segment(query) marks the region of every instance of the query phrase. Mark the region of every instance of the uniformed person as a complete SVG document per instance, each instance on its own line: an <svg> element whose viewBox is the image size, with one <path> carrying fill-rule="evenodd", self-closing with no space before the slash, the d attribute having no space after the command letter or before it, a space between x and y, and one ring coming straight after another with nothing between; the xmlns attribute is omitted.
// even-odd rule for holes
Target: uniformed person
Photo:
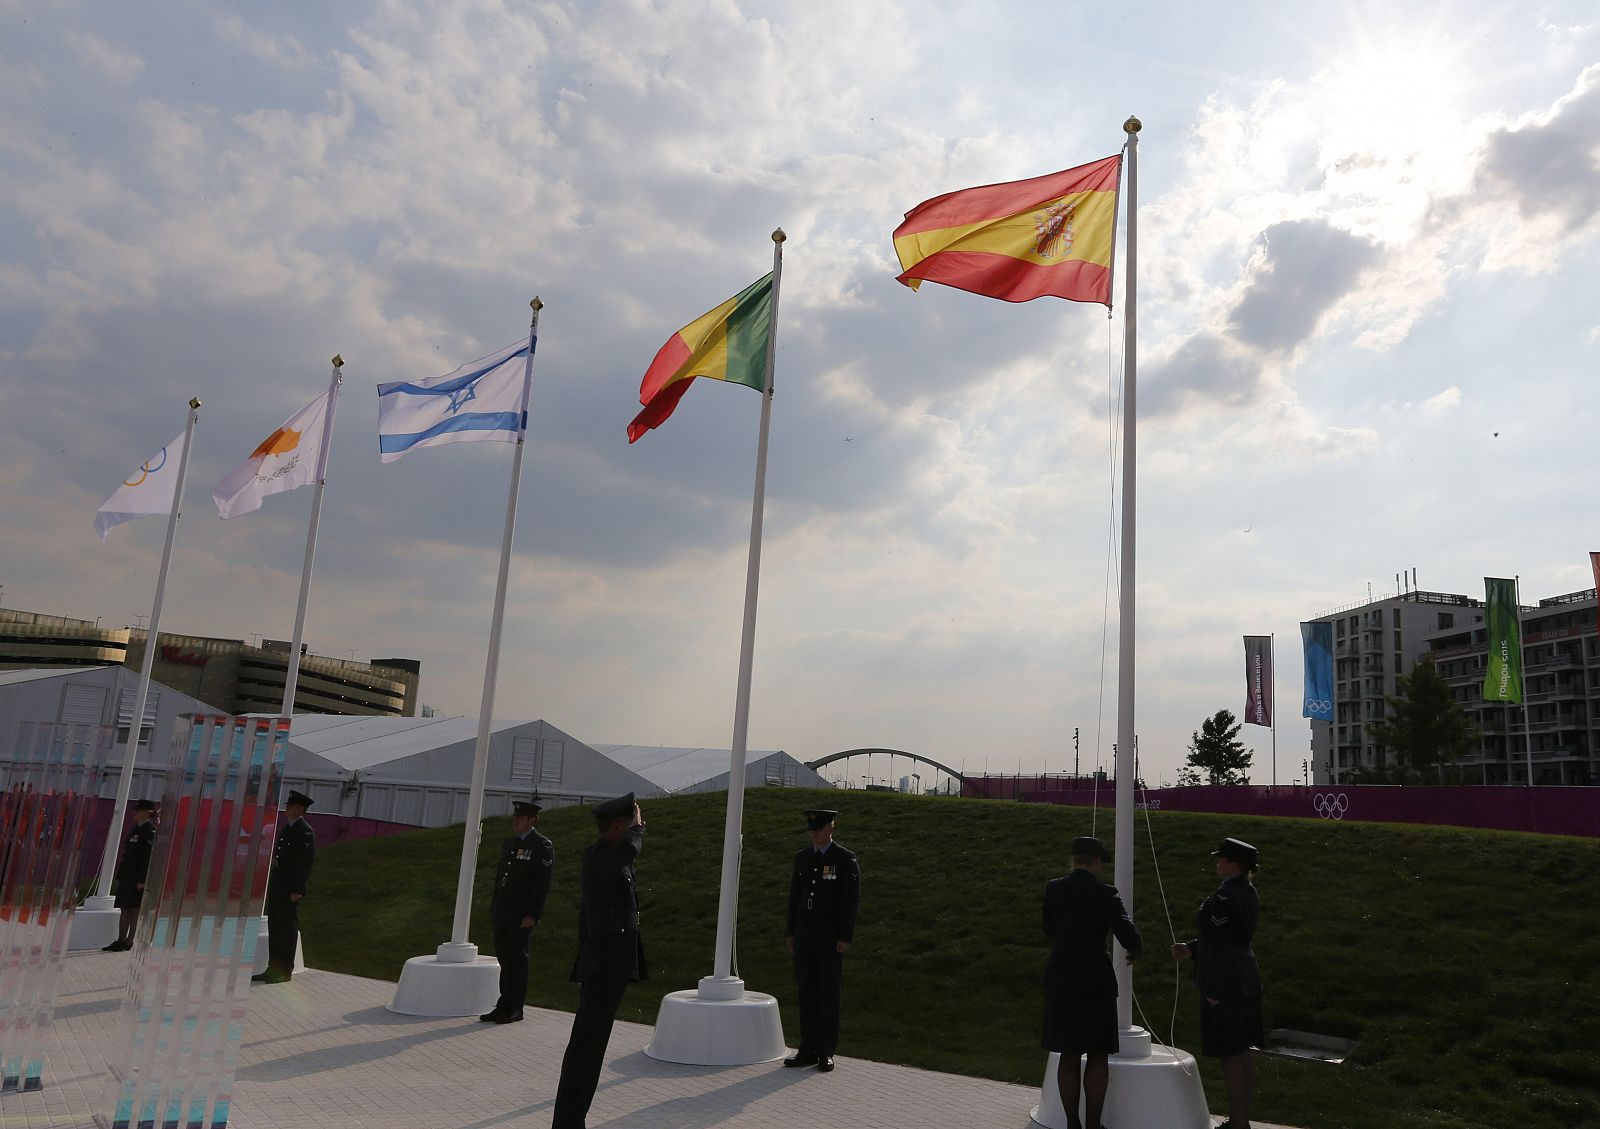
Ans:
<svg viewBox="0 0 1600 1129"><path fill-rule="evenodd" d="M833 1071L839 1026L843 957L852 944L859 903L860 876L856 855L832 840L837 812L829 809L808 809L804 813L811 844L794 855L787 911L786 945L793 957L800 1016L801 1035L796 1054L784 1060L784 1067L816 1066L821 1073Z"/></svg>
<svg viewBox="0 0 1600 1129"><path fill-rule="evenodd" d="M252 980L272 984L288 982L292 976L299 936L298 905L308 890L308 881L315 859L315 834L304 817L313 802L311 797L292 789L285 802L284 824L277 834L266 896L266 915L268 923L269 967Z"/></svg>
<svg viewBox="0 0 1600 1129"><path fill-rule="evenodd" d="M628 983L648 979L640 932L634 869L646 825L632 792L594 806L598 837L584 852L581 867L578 931L579 951L569 980L581 984L578 1006L563 1059L552 1121L553 1129L583 1129L595 1093L615 1017Z"/></svg>
<svg viewBox="0 0 1600 1129"><path fill-rule="evenodd" d="M1119 989L1107 948L1107 936L1114 933L1130 963L1142 953L1142 941L1115 888L1098 880L1109 853L1098 838L1081 835L1071 843L1072 872L1047 883L1043 905L1043 930L1052 945L1044 975L1045 999L1043 1049L1060 1053L1057 1082L1069 1129L1099 1129L1109 1078L1108 1057L1119 1049L1116 1001ZM1080 1058L1082 1066L1083 1119L1079 1120Z"/></svg>
<svg viewBox="0 0 1600 1129"><path fill-rule="evenodd" d="M114 904L120 912L118 938L102 949L109 952L131 950L156 835L154 817L159 805L147 799L139 799L134 806L134 824L125 840L123 853L115 872L116 891Z"/></svg>
<svg viewBox="0 0 1600 1129"><path fill-rule="evenodd" d="M529 952L532 933L542 916L551 883L554 860L553 843L535 829L542 807L537 802L515 801L511 824L513 834L503 842L497 867L490 910L496 954L500 965L500 996L493 1010L479 1017L483 1021L503 1024L522 1020L529 973Z"/></svg>
<svg viewBox="0 0 1600 1129"><path fill-rule="evenodd" d="M1258 868L1259 850L1241 839L1226 838L1212 854L1221 883L1199 908L1197 938L1171 946L1174 958L1195 960L1194 982L1201 995L1201 1030L1202 1054L1220 1057L1230 1116L1218 1129L1250 1129L1250 1107L1253 1089L1253 1063L1249 1048L1261 1045L1265 1037L1262 1002L1264 989L1252 942L1259 916L1259 898L1249 876Z"/></svg>

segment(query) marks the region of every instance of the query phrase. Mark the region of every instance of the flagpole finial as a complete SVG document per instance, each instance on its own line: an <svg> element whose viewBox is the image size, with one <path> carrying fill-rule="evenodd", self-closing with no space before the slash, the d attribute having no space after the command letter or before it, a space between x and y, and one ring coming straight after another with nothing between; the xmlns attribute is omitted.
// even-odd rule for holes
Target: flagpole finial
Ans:
<svg viewBox="0 0 1600 1129"><path fill-rule="evenodd" d="M189 405L192 410L197 410L201 405L201 400L197 397L192 397L189 402Z"/></svg>
<svg viewBox="0 0 1600 1129"><path fill-rule="evenodd" d="M542 310L544 304L539 296L535 296L530 302L530 307L536 312Z"/></svg>
<svg viewBox="0 0 1600 1129"><path fill-rule="evenodd" d="M340 354L335 354L331 361L332 366L337 369L342 368L345 362Z"/></svg>
<svg viewBox="0 0 1600 1129"><path fill-rule="evenodd" d="M1124 123L1123 127L1125 131L1130 134L1137 134L1142 128L1142 122L1135 116L1130 116Z"/></svg>
<svg viewBox="0 0 1600 1129"><path fill-rule="evenodd" d="M771 237L774 243L783 243L787 237L782 228L777 228L772 232Z"/></svg>

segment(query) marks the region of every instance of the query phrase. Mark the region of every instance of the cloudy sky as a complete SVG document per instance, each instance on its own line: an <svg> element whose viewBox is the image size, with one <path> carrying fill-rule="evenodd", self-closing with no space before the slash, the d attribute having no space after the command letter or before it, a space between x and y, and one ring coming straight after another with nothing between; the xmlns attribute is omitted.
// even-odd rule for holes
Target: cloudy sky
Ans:
<svg viewBox="0 0 1600 1129"><path fill-rule="evenodd" d="M324 385L333 352L347 358L308 634L314 652L421 658L424 701L446 712L477 712L511 450L498 444L460 445L377 463L374 383L436 375L516 340L536 293L544 309L497 714L546 718L588 741L726 746L730 739L759 397L738 386L698 385L665 428L627 446L640 375L669 334L770 269L773 227L788 231L750 744L810 758L861 745L908 748L971 770L1070 770L1075 726L1087 767L1114 739L1117 593L1107 573L1120 312L1046 299L1022 306L896 283L890 231L917 201L959 187L1037 175L1116 153L1127 114L1140 115L1139 732L1147 777L1171 779L1203 717L1243 706L1242 633L1278 634L1282 714L1299 713L1298 620L1391 590L1404 567L1427 589L1481 593L1481 576L1521 574L1527 599L1589 587L1600 330L1600 23L1592 2L1242 3L532 2L108 5L0 0L0 581L6 606L129 623L149 609L164 523L145 519L96 542L92 513L131 468L180 430L191 394L204 400L164 628L233 637L290 635L309 491L224 524L206 498L215 481ZM1297 776L1309 733L1287 716L1278 735L1281 778ZM1264 780L1267 731L1247 728Z"/></svg>

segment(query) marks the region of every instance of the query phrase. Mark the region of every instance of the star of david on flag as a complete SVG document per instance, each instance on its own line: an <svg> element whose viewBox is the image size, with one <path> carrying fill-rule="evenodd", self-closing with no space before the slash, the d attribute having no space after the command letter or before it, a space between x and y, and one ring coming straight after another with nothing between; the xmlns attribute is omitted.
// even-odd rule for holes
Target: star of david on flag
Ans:
<svg viewBox="0 0 1600 1129"><path fill-rule="evenodd" d="M413 449L455 442L478 441L516 442L525 431L531 358L534 340L524 339L495 353L470 362L445 375L414 382L397 382L378 385L380 460L394 463Z"/></svg>

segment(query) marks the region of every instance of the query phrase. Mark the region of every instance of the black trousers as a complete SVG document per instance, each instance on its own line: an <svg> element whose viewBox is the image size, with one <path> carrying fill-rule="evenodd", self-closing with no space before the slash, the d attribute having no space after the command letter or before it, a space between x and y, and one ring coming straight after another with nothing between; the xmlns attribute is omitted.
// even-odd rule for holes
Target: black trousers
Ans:
<svg viewBox="0 0 1600 1129"><path fill-rule="evenodd" d="M500 965L499 996L495 1010L507 1013L520 1013L524 1009L529 975L529 962L532 927L521 928L519 918L509 921L496 918L493 922L495 953Z"/></svg>
<svg viewBox="0 0 1600 1129"><path fill-rule="evenodd" d="M265 906L269 933L268 939L269 969L287 975L292 974L298 941L298 903L291 901L287 895L277 896L269 895Z"/></svg>
<svg viewBox="0 0 1600 1129"><path fill-rule="evenodd" d="M793 954L799 1006L801 1034L798 1053L803 1056L833 1055L837 1049L842 988L843 957L830 946L805 946L797 944Z"/></svg>
<svg viewBox="0 0 1600 1129"><path fill-rule="evenodd" d="M599 1080L605 1053L616 1015L628 984L627 978L596 973L585 979L581 985L578 1005L564 1057L554 1107L552 1129L584 1129L587 1115Z"/></svg>

